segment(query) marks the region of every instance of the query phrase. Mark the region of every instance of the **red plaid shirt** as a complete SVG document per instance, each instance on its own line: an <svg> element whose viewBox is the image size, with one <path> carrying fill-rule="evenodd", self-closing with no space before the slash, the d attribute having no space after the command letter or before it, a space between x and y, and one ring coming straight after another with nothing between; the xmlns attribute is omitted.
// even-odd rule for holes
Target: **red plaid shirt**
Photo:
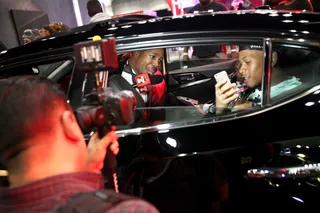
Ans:
<svg viewBox="0 0 320 213"><path fill-rule="evenodd" d="M95 191L103 188L103 178L100 174L83 172L81 173L73 173L60 175L47 178L27 184L23 186L14 188L4 188L0 189L0 212L13 213L42 213L51 211L63 204L72 196L78 193ZM120 204L114 206L106 212L111 213L124 213L128 212L137 213L158 213L158 210L150 204L142 200L129 200L121 202Z"/></svg>

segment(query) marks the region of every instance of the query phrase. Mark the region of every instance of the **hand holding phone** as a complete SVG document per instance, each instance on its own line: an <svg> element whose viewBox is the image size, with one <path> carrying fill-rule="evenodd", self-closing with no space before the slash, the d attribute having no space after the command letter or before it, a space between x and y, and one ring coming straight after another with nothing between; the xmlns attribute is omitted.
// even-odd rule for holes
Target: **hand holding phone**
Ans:
<svg viewBox="0 0 320 213"><path fill-rule="evenodd" d="M216 113L219 114L223 113L224 111L232 101L235 101L239 96L238 92L237 94L236 84L232 84L225 70L214 75L215 79L216 79L217 83L215 86L216 100Z"/></svg>
<svg viewBox="0 0 320 213"><path fill-rule="evenodd" d="M220 72L215 74L214 77L216 79L217 83L220 82L230 82L229 76L228 75L226 71L222 71Z"/></svg>

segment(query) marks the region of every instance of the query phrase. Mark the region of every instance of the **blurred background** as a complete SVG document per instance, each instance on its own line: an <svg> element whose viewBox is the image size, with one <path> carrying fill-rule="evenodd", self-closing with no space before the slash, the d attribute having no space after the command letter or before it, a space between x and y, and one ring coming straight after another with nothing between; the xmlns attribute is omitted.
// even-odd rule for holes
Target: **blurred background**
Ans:
<svg viewBox="0 0 320 213"><path fill-rule="evenodd" d="M72 28L90 23L90 18L86 7L88 0L0 0L0 25L2 32L0 35L0 42L4 44L8 49L26 43L28 39L35 40L35 38L42 37L39 33L36 34L31 30L36 29L41 33L43 33L47 30L55 28L54 32L60 32L67 28ZM172 2L178 2L185 12L190 8L199 3L199 0L99 0L103 8L104 12L112 17L130 13L141 14L146 14L158 16L168 16L172 15ZM225 4L227 8L232 10L232 5L234 1L249 1L252 7L256 7L266 4L276 4L281 0L214 0L216 1ZM320 0L309 0L315 4L319 4ZM51 27L48 25L54 23Z"/></svg>

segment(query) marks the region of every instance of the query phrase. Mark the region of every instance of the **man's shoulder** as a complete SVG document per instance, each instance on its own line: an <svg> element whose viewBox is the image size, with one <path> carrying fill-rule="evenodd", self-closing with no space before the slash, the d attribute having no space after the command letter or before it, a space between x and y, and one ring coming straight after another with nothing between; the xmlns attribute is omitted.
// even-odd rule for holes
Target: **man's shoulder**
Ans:
<svg viewBox="0 0 320 213"><path fill-rule="evenodd" d="M200 8L200 4L196 4L196 5L190 8L187 13L194 13L194 11L198 11L201 7Z"/></svg>
<svg viewBox="0 0 320 213"><path fill-rule="evenodd" d="M215 11L226 11L228 10L226 6L227 5L223 5L225 4L219 2L213 1L211 4L212 9Z"/></svg>
<svg viewBox="0 0 320 213"><path fill-rule="evenodd" d="M57 209L53 213L57 213L80 212L89 212L93 213L98 212L118 213L121 212L125 213L126 212L142 213L144 212L157 213L159 212L154 206L147 202L139 198L119 193L114 192L116 191L103 189L96 191L79 193L71 198L67 203Z"/></svg>
<svg viewBox="0 0 320 213"><path fill-rule="evenodd" d="M103 13L98 13L95 15L90 19L90 23L98 22L110 19L111 17L111 16L107 14L102 12Z"/></svg>

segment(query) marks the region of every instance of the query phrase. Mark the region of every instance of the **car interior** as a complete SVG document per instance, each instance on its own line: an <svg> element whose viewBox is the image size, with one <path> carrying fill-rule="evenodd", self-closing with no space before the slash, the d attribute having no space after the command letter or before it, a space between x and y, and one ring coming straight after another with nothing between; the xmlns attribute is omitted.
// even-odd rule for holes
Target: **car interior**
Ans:
<svg viewBox="0 0 320 213"><path fill-rule="evenodd" d="M302 83L302 85L291 90L284 92L270 100L274 103L278 103L297 94L307 90L313 87L311 86L316 84L319 79L320 75L320 53L316 51L293 49L287 49L284 52L284 58L280 59L284 61L281 66L285 73L289 76L294 76L300 79Z"/></svg>
<svg viewBox="0 0 320 213"><path fill-rule="evenodd" d="M166 60L163 61L162 71L168 87L169 96L178 101L174 103L174 106L191 106L187 99L197 100L199 104L204 104L214 99L214 86L216 82L213 75L223 70L230 74L235 72L238 62L237 58L206 58L199 60L191 60L187 62L181 60L181 48L167 48L166 55ZM85 73L77 72L74 58L71 57L57 60L43 61L40 63L26 64L22 66L3 69L0 74L0 78L5 78L18 75L38 75L45 76L61 84L61 87L68 95L71 105L76 108L81 105L82 91L82 83L85 77ZM307 89L319 79L320 65L320 55L317 51L286 48L286 58L280 59L284 62L281 64L282 68L288 76L294 76L300 79L304 84L292 90L286 92L272 99L271 101L275 103ZM117 71L109 73L109 85L116 91L129 90L133 92L137 99L137 107L144 107L144 102L135 89L125 80L120 75L122 66L124 61L120 60L120 67ZM292 62L292 57L301 59ZM88 75L88 80L94 76ZM119 59L123 58L121 53ZM201 118L199 114L195 117ZM174 111L173 115L178 112Z"/></svg>

